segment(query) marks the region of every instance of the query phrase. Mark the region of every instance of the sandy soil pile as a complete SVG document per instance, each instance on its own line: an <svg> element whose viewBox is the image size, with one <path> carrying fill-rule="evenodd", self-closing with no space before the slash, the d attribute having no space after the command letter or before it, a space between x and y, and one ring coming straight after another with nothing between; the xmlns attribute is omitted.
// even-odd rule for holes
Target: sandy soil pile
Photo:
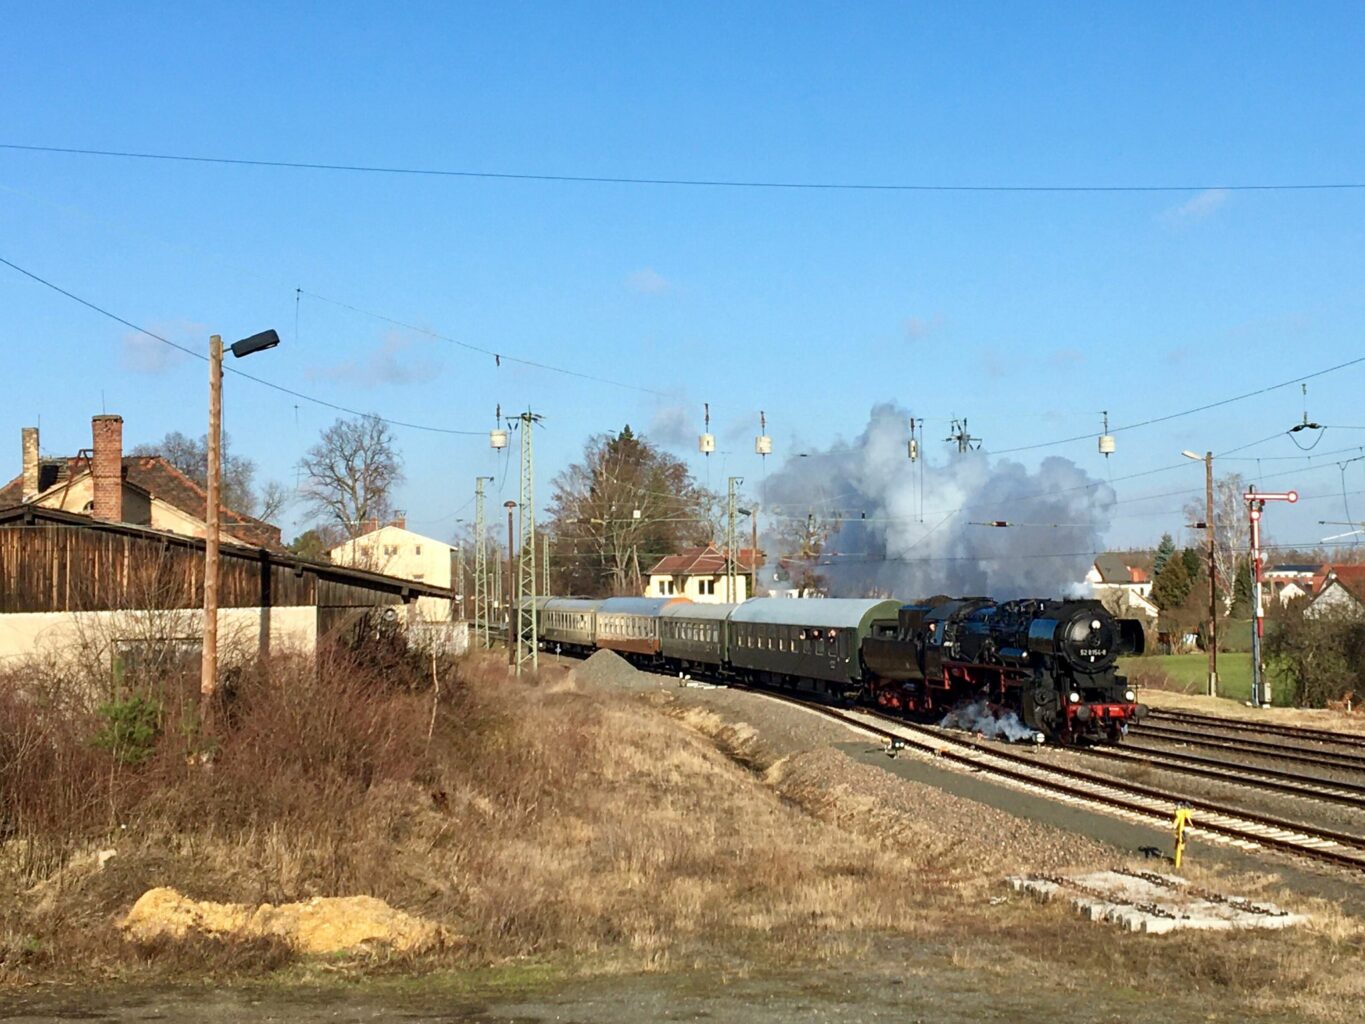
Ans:
<svg viewBox="0 0 1365 1024"><path fill-rule="evenodd" d="M434 923L397 911L381 900L367 896L316 898L303 902L253 907L243 904L193 900L169 887L150 889L134 905L120 925L127 936L143 942L164 936L181 940L194 934L242 939L277 936L300 952L315 954L343 952L379 945L403 952L422 952L449 941L444 929Z"/></svg>

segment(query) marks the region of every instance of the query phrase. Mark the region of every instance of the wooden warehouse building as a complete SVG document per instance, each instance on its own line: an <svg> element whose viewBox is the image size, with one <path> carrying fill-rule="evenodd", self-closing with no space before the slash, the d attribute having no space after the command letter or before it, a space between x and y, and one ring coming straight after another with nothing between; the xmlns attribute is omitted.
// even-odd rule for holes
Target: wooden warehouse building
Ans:
<svg viewBox="0 0 1365 1024"><path fill-rule="evenodd" d="M0 509L0 666L24 659L82 654L106 659L140 646L173 644L187 653L201 644L205 544L202 538L27 504ZM253 657L276 649L313 653L320 641L351 626L366 612L389 607L406 623L415 624L417 603L450 600L450 589L363 570L311 561L269 548L222 543L219 633L225 656Z"/></svg>

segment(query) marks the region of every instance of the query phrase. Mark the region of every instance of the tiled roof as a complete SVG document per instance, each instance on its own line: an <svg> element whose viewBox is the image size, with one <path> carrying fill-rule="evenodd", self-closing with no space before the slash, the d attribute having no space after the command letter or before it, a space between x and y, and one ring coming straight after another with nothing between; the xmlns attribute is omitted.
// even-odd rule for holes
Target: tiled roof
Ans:
<svg viewBox="0 0 1365 1024"><path fill-rule="evenodd" d="M1094 563L1096 569L1099 573L1103 582L1112 584L1136 582L1132 571L1126 563L1123 556L1116 553L1104 553L1097 556Z"/></svg>
<svg viewBox="0 0 1365 1024"><path fill-rule="evenodd" d="M161 456L125 456L122 461L124 481L200 521L206 521L207 495L200 486ZM254 517L221 506L221 526L247 545L283 550L279 528ZM44 460L40 465L40 495L61 484L73 482L90 469L89 459L83 456ZM20 504L22 499L22 474L0 489L0 507Z"/></svg>
<svg viewBox="0 0 1365 1024"><path fill-rule="evenodd" d="M1360 603L1365 604L1365 564L1341 564L1324 566L1324 581L1318 592L1325 590L1329 582L1333 580Z"/></svg>
<svg viewBox="0 0 1365 1024"><path fill-rule="evenodd" d="M703 547L686 549L676 554L665 556L649 571L649 575L720 575L726 573L726 557L713 543ZM754 548L741 548L736 551L737 572L746 573L752 571L756 562Z"/></svg>

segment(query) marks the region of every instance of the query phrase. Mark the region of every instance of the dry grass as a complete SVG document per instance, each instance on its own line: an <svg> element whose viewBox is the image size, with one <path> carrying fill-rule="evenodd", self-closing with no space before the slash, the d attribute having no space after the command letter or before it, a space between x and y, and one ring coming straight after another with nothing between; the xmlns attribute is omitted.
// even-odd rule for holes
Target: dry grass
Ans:
<svg viewBox="0 0 1365 1024"><path fill-rule="evenodd" d="M135 947L121 939L113 923L145 889L167 884L200 899L283 902L315 895L375 895L406 911L432 918L464 938L456 947L422 958L347 962L365 972L478 966L536 956L600 971L832 961L837 964L909 941L945 945L957 962L1006 984L1173 986L1191 985L1237 1003L1333 1020L1360 991L1358 923L1321 907L1315 928L1294 935L1141 938L1085 924L1065 909L1014 899L999 907L999 875L1028 865L1030 855L997 829L948 831L917 802L877 790L879 772L826 750L779 759L750 728L699 711L666 713L630 696L578 692L559 677L510 681L499 659L474 659L447 671L430 743L432 696L350 663L282 665L242 684L209 769L185 759L194 746L177 725L167 728L155 757L137 767L121 766L86 741L94 721L78 701L34 702L33 689L0 685L7 731L0 752L0 813L8 830L0 886L0 983L48 979L236 977L279 969L296 957L277 943L196 942ZM104 846L119 852L101 871L93 854Z"/></svg>

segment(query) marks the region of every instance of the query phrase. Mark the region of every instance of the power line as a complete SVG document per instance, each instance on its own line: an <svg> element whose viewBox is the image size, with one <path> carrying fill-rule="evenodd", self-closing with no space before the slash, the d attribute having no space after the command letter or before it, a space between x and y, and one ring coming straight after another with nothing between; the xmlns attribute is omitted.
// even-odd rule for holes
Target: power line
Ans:
<svg viewBox="0 0 1365 1024"><path fill-rule="evenodd" d="M1357 365L1365 361L1365 355L1315 372L1241 394L1181 411L1147 419L1139 422L1111 428L1109 434L1132 430L1165 422L1239 402ZM1094 431L1056 440L990 451L994 455L1002 455L1034 450L1087 439L1095 437Z"/></svg>
<svg viewBox="0 0 1365 1024"><path fill-rule="evenodd" d="M1198 184L1047 184L1043 185L804 181L765 179L659 177L494 171L262 159L0 143L2 150L215 165L429 177L563 183L809 191L956 193L1165 193L1215 191L1238 192L1311 191L1340 191L1365 189L1365 181Z"/></svg>
<svg viewBox="0 0 1365 1024"><path fill-rule="evenodd" d="M271 389L314 404L350 415L375 418L393 426L450 435L481 436L485 432L453 429L402 421L354 409L307 394L226 365L223 370ZM207 361L208 357L202 353L161 336L61 287L1 256L0 262L33 281L91 310L139 333L202 361Z"/></svg>
<svg viewBox="0 0 1365 1024"><path fill-rule="evenodd" d="M333 299L299 288L295 295L303 295L438 340L444 341L474 352L480 353L494 358L499 366L504 361L653 395L664 395L662 391L613 379L510 355L464 341L341 301Z"/></svg>

